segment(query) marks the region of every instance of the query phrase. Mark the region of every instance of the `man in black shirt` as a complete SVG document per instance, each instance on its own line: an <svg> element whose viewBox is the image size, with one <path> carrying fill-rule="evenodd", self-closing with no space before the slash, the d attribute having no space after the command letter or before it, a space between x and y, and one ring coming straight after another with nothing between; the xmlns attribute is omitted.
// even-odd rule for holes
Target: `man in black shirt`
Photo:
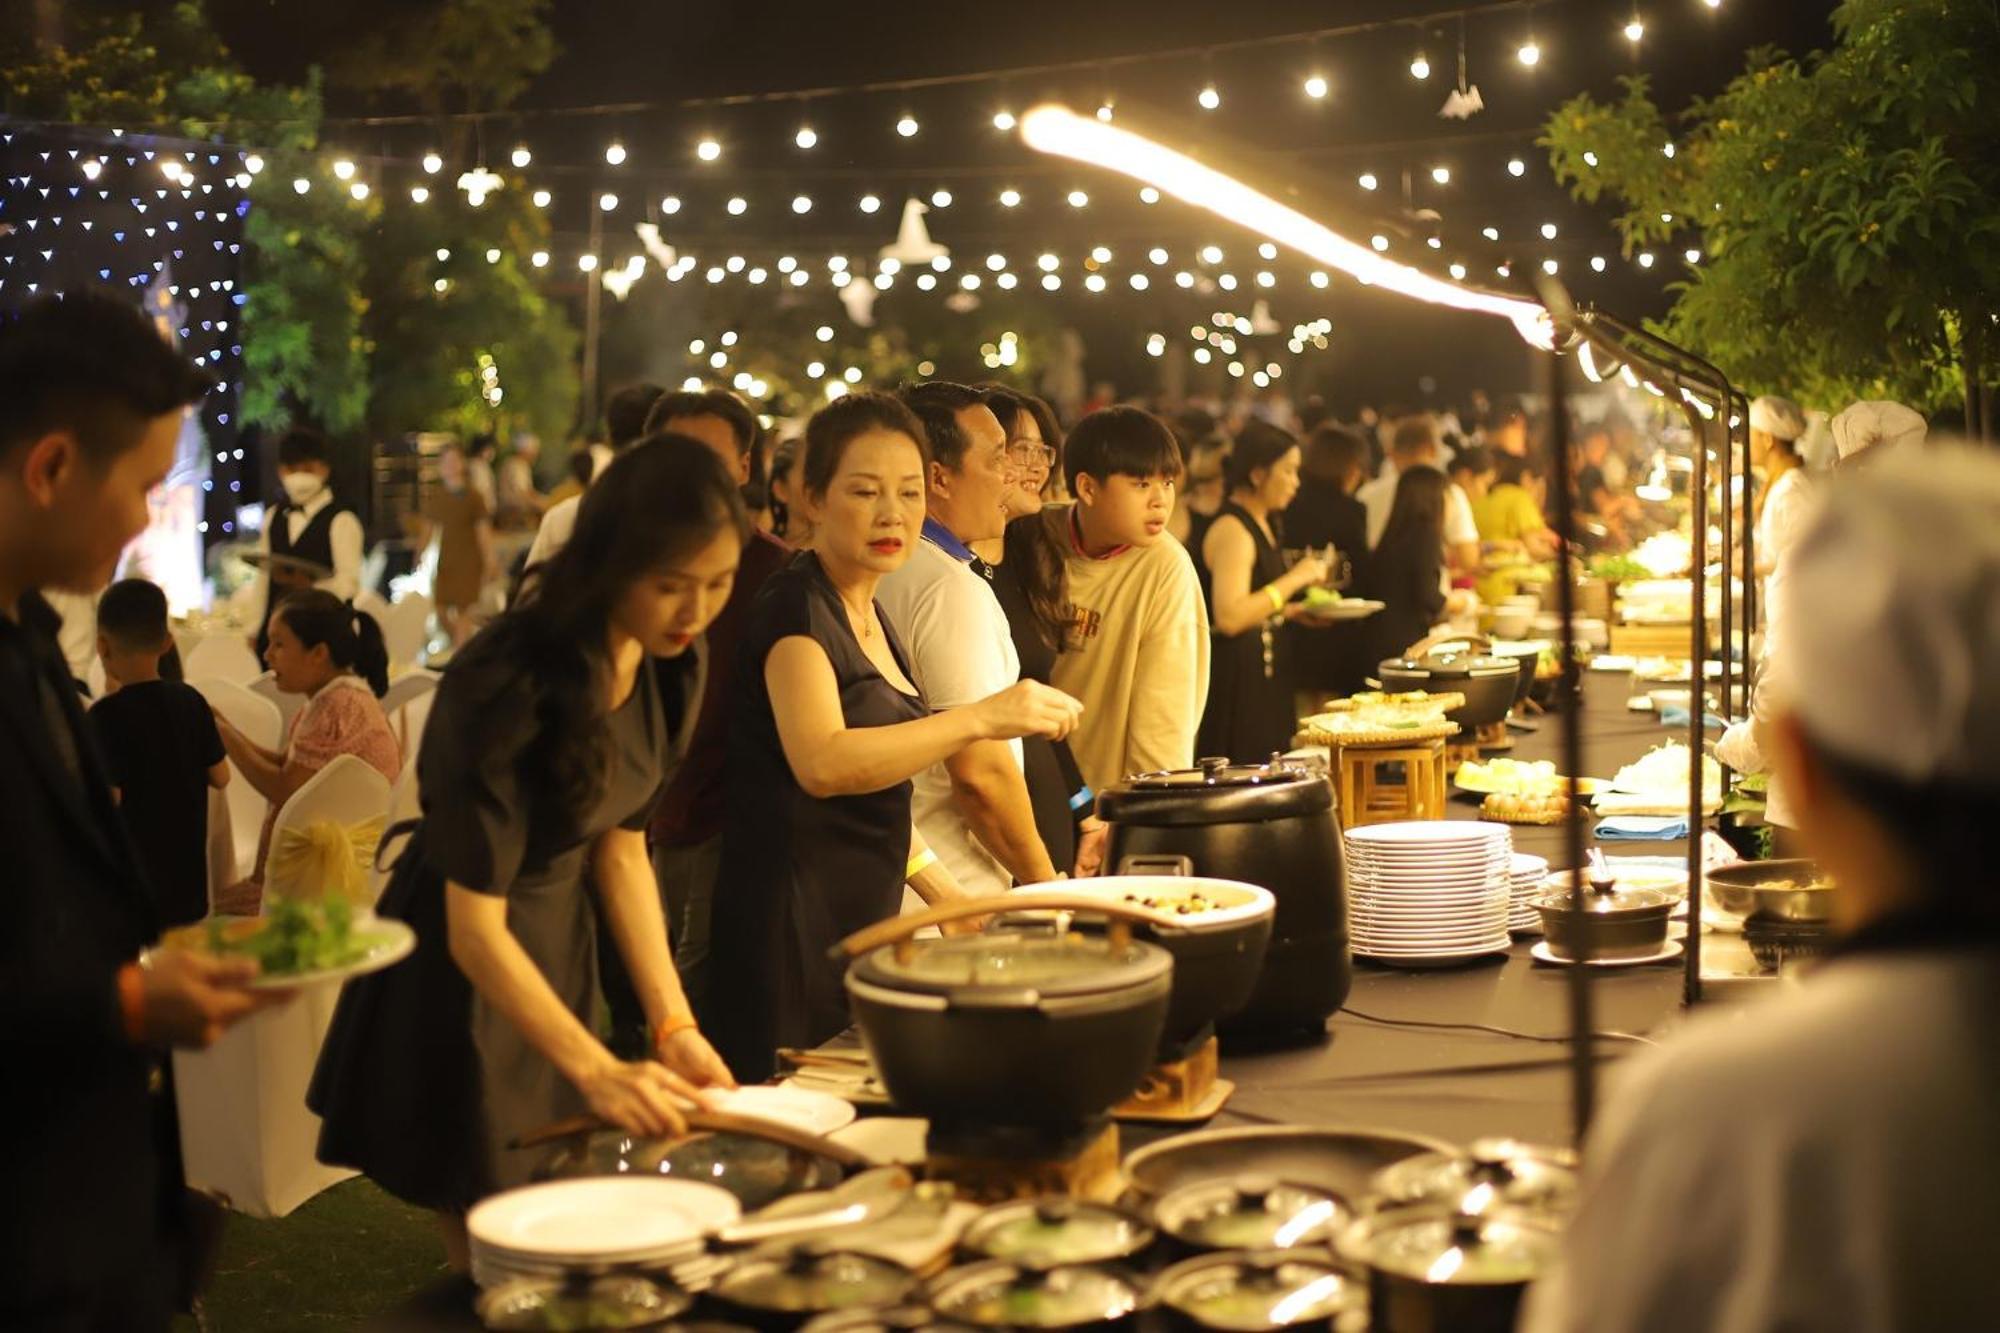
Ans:
<svg viewBox="0 0 2000 1333"><path fill-rule="evenodd" d="M123 829L53 628L59 621L37 593L43 586L95 593L148 520L147 496L171 467L185 410L208 391L212 382L166 345L140 311L106 294L40 299L0 320L0 844L6 847L6 873L0 876L0 1066L9 1073L0 1101L0 1138L13 1147L0 1204L0 1329L74 1333L155 1333L166 1325L170 1256L180 1230L181 1182L160 1179L161 1118L147 1090L162 1047L207 1045L239 1019L285 996L247 989L255 965L169 951L142 967L138 955L158 934L146 880Z"/></svg>
<svg viewBox="0 0 2000 1333"><path fill-rule="evenodd" d="M208 792L229 782L229 767L210 705L192 686L160 677L160 659L172 643L165 595L154 583L130 578L108 588L98 604L98 650L114 692L94 705L89 714L121 815L151 881L159 925L169 927L196 921L208 913L207 870Z"/></svg>

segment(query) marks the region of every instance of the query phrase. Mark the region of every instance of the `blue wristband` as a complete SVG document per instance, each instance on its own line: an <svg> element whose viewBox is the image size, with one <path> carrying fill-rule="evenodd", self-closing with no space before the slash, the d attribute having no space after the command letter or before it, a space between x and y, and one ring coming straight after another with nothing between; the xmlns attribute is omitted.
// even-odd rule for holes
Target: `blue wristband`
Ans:
<svg viewBox="0 0 2000 1333"><path fill-rule="evenodd" d="M1096 793L1087 785L1078 790L1069 800L1069 806L1073 812L1088 810L1094 803Z"/></svg>

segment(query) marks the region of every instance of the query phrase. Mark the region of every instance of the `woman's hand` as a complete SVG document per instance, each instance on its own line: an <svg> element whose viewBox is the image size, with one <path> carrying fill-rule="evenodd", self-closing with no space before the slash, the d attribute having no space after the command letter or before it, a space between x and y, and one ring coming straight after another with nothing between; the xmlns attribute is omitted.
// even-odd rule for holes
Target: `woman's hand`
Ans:
<svg viewBox="0 0 2000 1333"><path fill-rule="evenodd" d="M1286 590L1293 592L1325 583L1330 579L1331 572L1327 563L1316 554L1307 554L1288 570L1279 582L1288 586Z"/></svg>
<svg viewBox="0 0 2000 1333"><path fill-rule="evenodd" d="M696 1099L695 1089L676 1073L653 1061L620 1062L606 1054L604 1061L573 1081L593 1112L599 1119L630 1133L653 1136L685 1133L687 1128L683 1107Z"/></svg>
<svg viewBox="0 0 2000 1333"><path fill-rule="evenodd" d="M1030 679L1026 679L971 706L982 739L1010 740L1028 736L1040 736L1055 740L1065 739L1074 729L1083 709L1082 703L1066 693Z"/></svg>
<svg viewBox="0 0 2000 1333"><path fill-rule="evenodd" d="M1081 821L1078 827L1074 873L1075 878L1093 877L1101 873L1108 834L1108 823L1092 815Z"/></svg>
<svg viewBox="0 0 2000 1333"><path fill-rule="evenodd" d="M699 1029L689 1027L672 1032L656 1043L655 1058L670 1071L697 1088L710 1087L734 1089L738 1086L726 1065Z"/></svg>

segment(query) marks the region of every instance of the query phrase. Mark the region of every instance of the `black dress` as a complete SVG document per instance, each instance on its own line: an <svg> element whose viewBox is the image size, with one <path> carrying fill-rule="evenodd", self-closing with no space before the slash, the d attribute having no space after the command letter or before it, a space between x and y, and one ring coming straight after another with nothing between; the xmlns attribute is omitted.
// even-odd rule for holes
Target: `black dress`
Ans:
<svg viewBox="0 0 2000 1333"><path fill-rule="evenodd" d="M1287 543L1300 547L1321 548L1330 544L1351 568L1350 588L1359 588L1368 556L1366 506L1325 479L1303 477L1297 495L1283 513ZM1375 662L1366 656L1371 640L1366 619L1316 627L1288 623L1282 632L1290 644L1292 665L1299 688L1331 695L1351 694L1363 688L1363 679L1373 673Z"/></svg>
<svg viewBox="0 0 2000 1333"><path fill-rule="evenodd" d="M1283 620L1273 613L1254 628L1235 635L1212 632L1209 694L1197 734L1197 756L1224 756L1239 761L1263 760L1275 751L1288 750L1298 722L1294 715L1293 680L1288 639L1280 633ZM1284 575L1286 569L1280 552L1249 512L1230 501L1219 510L1213 522L1235 521L1247 528L1255 547L1251 578L1252 589L1261 588ZM1212 625L1214 620L1214 590L1205 561L1198 567Z"/></svg>
<svg viewBox="0 0 2000 1333"><path fill-rule="evenodd" d="M1407 530L1387 533L1371 555L1361 586L1365 596L1385 602L1385 610L1360 623L1368 627L1371 661L1398 656L1429 633L1446 601L1439 577L1443 563L1442 538L1436 531Z"/></svg>
<svg viewBox="0 0 2000 1333"><path fill-rule="evenodd" d="M533 665L479 649L475 639L440 682L419 762L424 814L376 908L381 915L407 921L419 937L415 953L402 964L347 984L323 1048L307 1102L323 1119L320 1160L359 1169L400 1199L430 1208L461 1209L498 1189L525 1183L541 1154L505 1148L514 1136L588 1109L582 1095L508 1020L476 993L449 953L445 881L507 898L507 926L565 1004L588 1028L596 1026L595 914L585 875L591 842L610 829L644 830L661 786L670 734L654 671L640 670L632 695L609 716L610 762L604 793L581 822L565 819L545 783Z"/></svg>
<svg viewBox="0 0 2000 1333"><path fill-rule="evenodd" d="M769 579L753 605L737 653L727 767L727 812L712 915L709 984L701 1023L739 1081L761 1080L773 1072L777 1047L814 1047L850 1025L843 966L826 951L848 934L899 912L910 843L912 783L907 780L873 792L815 799L801 788L783 752L764 674L768 654L782 638L810 637L824 649L837 681L844 724L851 728L892 725L922 718L929 712L921 697L893 687L866 656L816 555L805 551ZM908 657L879 605L875 615L897 664L908 674Z"/></svg>
<svg viewBox="0 0 2000 1333"><path fill-rule="evenodd" d="M1055 867L1061 872L1074 864L1076 849L1076 823L1092 810L1074 808L1071 801L1087 788L1067 743L1029 736L1021 741L1023 769L1037 831ZM1022 574L1024 555L995 566L976 561L974 566L989 579L1008 621L1020 666L1021 678L1049 683L1058 652L1045 639L1031 606ZM1015 520L1016 524L1039 522L1037 515Z"/></svg>

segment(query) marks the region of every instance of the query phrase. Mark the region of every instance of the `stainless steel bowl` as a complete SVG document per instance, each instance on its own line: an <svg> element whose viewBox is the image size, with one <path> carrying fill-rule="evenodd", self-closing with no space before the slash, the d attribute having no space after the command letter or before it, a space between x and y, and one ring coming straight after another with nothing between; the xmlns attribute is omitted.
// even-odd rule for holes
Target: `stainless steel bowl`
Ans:
<svg viewBox="0 0 2000 1333"><path fill-rule="evenodd" d="M1704 871L1704 882L1708 896L1721 910L1739 915L1760 912L1774 919L1796 921L1827 921L1831 916L1833 886L1803 887L1822 877L1820 866L1808 859L1797 858L1749 862Z"/></svg>

